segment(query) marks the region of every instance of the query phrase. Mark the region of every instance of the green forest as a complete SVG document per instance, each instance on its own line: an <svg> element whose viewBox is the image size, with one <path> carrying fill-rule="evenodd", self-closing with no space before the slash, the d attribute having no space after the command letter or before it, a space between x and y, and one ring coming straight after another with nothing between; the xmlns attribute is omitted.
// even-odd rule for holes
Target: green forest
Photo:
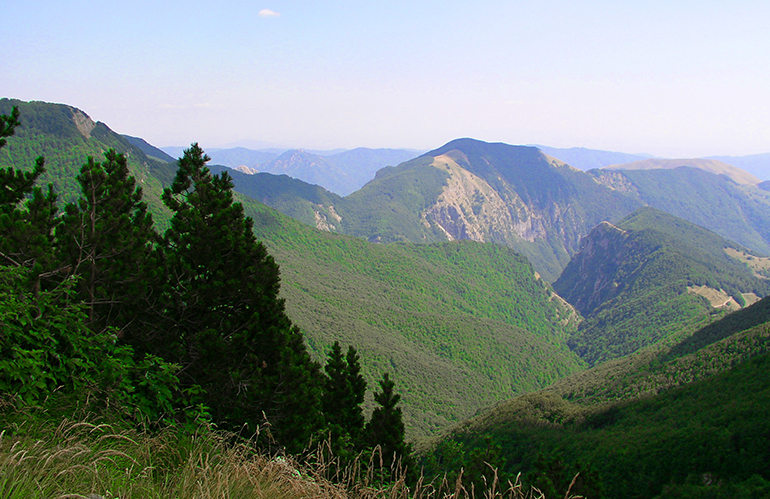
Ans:
<svg viewBox="0 0 770 499"><path fill-rule="evenodd" d="M152 155L69 106L0 100L0 414L0 496L7 497L365 497L720 497L766 497L770 491L767 365L770 352L770 320L766 271L747 265L762 254L649 206L593 229L577 244L578 235L618 193L608 194L565 165L545 162L535 149L458 140L434 153L462 146L476 174L495 175L523 199L544 205L594 191L571 209L571 260L552 286L540 277L527 258L509 246L465 240L433 242L429 225L414 226L414 218L442 188L446 176L425 157L380 172L368 188L343 199L289 178L266 176L252 193L238 191L227 169L208 165L208 155L195 143L174 164ZM346 211L348 227L369 228L354 237L307 226L319 206L334 203ZM697 285L720 291L744 308L731 313L690 290ZM368 196L376 211L350 208ZM268 198L294 219L260 202ZM399 199L388 194L394 185L401 186ZM637 204L625 198L622 212ZM418 231L401 238L404 226ZM372 230L383 238L368 242Z"/></svg>
<svg viewBox="0 0 770 499"><path fill-rule="evenodd" d="M0 383L7 412L22 409L59 415L83 409L156 431L170 426L192 433L205 423L246 436L261 435L256 444L268 450L299 454L324 440L337 459L348 459L368 449L381 449L384 470L410 459L395 381L385 371L374 394L375 406L367 422L362 409L367 387L355 348L333 344L324 367L310 358L301 330L288 319L281 297L278 265L253 235L253 223L233 199L232 182L226 173L213 176L205 165L208 158L195 143L180 160L172 185L163 190L162 201L173 216L164 234L157 233L135 178L129 175L126 157L110 149L101 163L89 156L77 176L81 197L58 208L55 186L41 187L36 182L45 172L45 159L40 156L32 170L22 171L10 167L0 170L0 259L0 322L2 326ZM20 124L17 108L0 118L0 148Z"/></svg>

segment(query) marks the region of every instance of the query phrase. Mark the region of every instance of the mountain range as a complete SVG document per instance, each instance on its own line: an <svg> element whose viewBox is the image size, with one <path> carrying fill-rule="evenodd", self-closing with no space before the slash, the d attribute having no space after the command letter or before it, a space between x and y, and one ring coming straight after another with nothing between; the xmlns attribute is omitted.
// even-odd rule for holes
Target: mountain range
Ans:
<svg viewBox="0 0 770 499"><path fill-rule="evenodd" d="M378 169L360 188L344 196L288 175L263 172L251 174L212 164L212 171L229 173L256 233L280 265L287 311L303 331L315 359L322 360L333 341L351 344L359 350L366 379L371 383L386 371L392 373L403 393L405 419L412 437L434 435L482 410L477 418L461 424L469 430L461 445L479 446L485 431L503 443L522 440L508 431L522 420L521 411L535 418L532 428L562 428L568 420L594 428L609 427L629 414L602 404L629 401L737 368L766 351L762 331L770 273L770 192L753 183L691 165L667 168L579 170L535 147L457 139L429 152L399 162L383 151L355 150L323 156L293 149L265 161L287 173L307 164L330 175L350 171L374 155L396 164ZM0 115L19 105L22 124L0 155L1 167L30 168L36 156L45 155L48 171L42 181L53 183L63 203L78 197L76 177L87 156L98 158L111 147L126 155L158 226L163 230L169 216L159 197L174 176L175 164L165 152L136 137L119 135L72 106L2 99ZM543 443L562 438L547 434ZM735 316L741 325L725 325ZM760 368L746 363L748 374Z"/></svg>
<svg viewBox="0 0 770 499"><path fill-rule="evenodd" d="M402 149L381 149L359 148L348 150L314 151L299 149L283 150L275 149L252 150L241 147L226 149L213 149L208 154L211 159L211 164L225 166L247 174L268 173L279 175L284 174L311 184L315 184L339 195L345 196L357 190L374 177L377 171L386 166L398 164L419 155L417 151ZM162 152L181 156L183 148L167 147Z"/></svg>

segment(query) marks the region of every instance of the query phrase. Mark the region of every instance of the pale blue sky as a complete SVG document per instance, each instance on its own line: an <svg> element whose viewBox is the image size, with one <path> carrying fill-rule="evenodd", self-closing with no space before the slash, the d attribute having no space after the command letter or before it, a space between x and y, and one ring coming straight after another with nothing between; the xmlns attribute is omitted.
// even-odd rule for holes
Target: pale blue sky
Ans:
<svg viewBox="0 0 770 499"><path fill-rule="evenodd" d="M674 157L770 153L770 1L513 1L331 2L279 0L93 1L16 0L0 6L4 52L0 58L0 96L65 103L78 107L118 132L139 136L158 146L185 145L197 140L205 149L251 140L282 147L331 148L376 147L435 148L454 138L465 137L516 144L537 143L558 147L584 147ZM266 9L281 15L259 15Z"/></svg>

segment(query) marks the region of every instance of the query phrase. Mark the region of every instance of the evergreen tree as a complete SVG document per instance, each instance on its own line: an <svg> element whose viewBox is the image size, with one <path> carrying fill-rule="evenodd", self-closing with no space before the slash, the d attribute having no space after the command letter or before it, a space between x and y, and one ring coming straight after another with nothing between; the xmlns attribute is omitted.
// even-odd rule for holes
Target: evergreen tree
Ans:
<svg viewBox="0 0 770 499"><path fill-rule="evenodd" d="M153 221L142 198L142 191L129 173L126 158L112 150L105 152L105 162L99 163L89 157L78 177L83 194L77 203L68 204L57 232L58 247L61 260L71 274L79 275L79 298L86 304L90 326L99 332L112 325L123 331L147 331L150 321L145 318L146 312L159 292L159 264L154 245L159 239L153 228Z"/></svg>
<svg viewBox="0 0 770 499"><path fill-rule="evenodd" d="M362 439L365 422L362 405L364 400L366 384L360 372L359 356L351 345L344 357L339 342L335 342L328 356L327 362L324 368L326 374L323 404L324 413L331 439L332 449L336 455L345 458L349 457L355 451L360 451L363 445Z"/></svg>
<svg viewBox="0 0 770 499"><path fill-rule="evenodd" d="M367 438L369 445L373 447L377 446L381 447L384 469L391 469L397 462L414 473L414 467L411 455L411 445L405 442L405 428L402 418L402 410L397 406L401 398L399 394L395 393L395 384L386 372L379 382L381 391L375 393L374 398L378 406L373 410L371 418L366 427Z"/></svg>
<svg viewBox="0 0 770 499"><path fill-rule="evenodd" d="M215 421L227 427L238 428L245 424L253 427L266 416L279 443L294 451L301 450L322 426L320 367L310 359L300 332L285 315L283 300L279 298L279 269L263 245L256 241L252 231L253 221L244 216L242 205L233 202L232 181L228 174L213 175L205 165L209 159L196 143L179 160L177 174L171 187L164 191L163 200L174 214L164 238L168 277L168 323L165 337L155 346L164 357L181 365L180 381L188 386L201 385Z"/></svg>
<svg viewBox="0 0 770 499"><path fill-rule="evenodd" d="M35 291L39 288L40 275L53 264L53 230L56 224L56 196L50 184L45 194L41 188L34 186L37 179L45 172L44 159L39 156L32 171L24 172L12 168L0 169L0 264L31 269L31 278ZM0 149L6 144L6 137L12 136L16 127L20 126L18 108L14 107L10 116L0 115Z"/></svg>

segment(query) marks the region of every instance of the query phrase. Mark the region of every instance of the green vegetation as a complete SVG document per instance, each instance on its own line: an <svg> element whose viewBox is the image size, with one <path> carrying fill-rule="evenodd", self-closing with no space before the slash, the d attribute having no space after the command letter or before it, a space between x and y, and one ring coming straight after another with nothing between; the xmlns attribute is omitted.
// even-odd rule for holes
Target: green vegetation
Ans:
<svg viewBox="0 0 770 499"><path fill-rule="evenodd" d="M402 392L404 417L409 436L426 435L474 413L480 406L543 387L560 378L583 368L579 359L565 345L569 332L575 329L578 317L539 280L526 260L508 248L465 241L432 245L374 245L358 239L314 230L244 196L234 194L254 223L254 233L281 267L282 293L288 316L302 329L312 359L322 363L333 341L355 346L361 356L362 374L370 387L375 387L383 372L389 372ZM22 116L22 124L6 148L30 147L27 155L34 162L29 136L39 143L63 143L57 133L70 134L75 141L98 148L95 158L104 158L101 151L110 149L92 137L87 140L75 125L73 108L45 103L21 104L37 118ZM175 172L154 179L157 169L144 170L135 161L143 152L128 148L127 172L135 177L157 231L169 227L172 213L168 208L153 209L153 200L162 205L160 184L171 186ZM285 206L291 206L292 191L311 200L303 208L308 217L315 217L314 210L336 196L288 177L264 175L269 180L259 197L288 196ZM60 164L71 165L58 175L76 178L86 157L73 157L73 149L56 150L46 145ZM62 200L76 203L82 194L76 179L70 192L57 192ZM139 314L128 329L157 321ZM10 160L26 172L33 166L12 156ZM152 296L135 292L135 298L152 306ZM45 124L50 115L63 122L57 127ZM370 395L364 403L367 413L375 406ZM234 179L249 177L229 170ZM39 122L32 133L25 124ZM5 148L0 150L0 158L7 157ZM311 191L321 196L317 199L310 197ZM125 138L115 135L116 144ZM114 265L127 263L117 258Z"/></svg>
<svg viewBox="0 0 770 499"><path fill-rule="evenodd" d="M647 205L666 212L713 231L721 236L764 254L770 254L770 197L758 187L749 185L739 185L728 179L699 169L683 167L669 170L632 170L616 171L594 170L590 173L601 183L614 184L628 195Z"/></svg>
<svg viewBox="0 0 770 499"><path fill-rule="evenodd" d="M477 407L527 391L538 389L582 368L580 361L565 345L568 332L575 329L577 318L573 310L556 297L545 282L537 279L526 260L507 247L464 241L431 245L398 244L373 245L359 239L317 231L255 203L243 202L247 213L255 220L255 232L280 264L288 313L305 333L311 350L319 360L333 341L355 345L362 357L363 371L369 385L375 383L378 372L391 372L403 391L405 420L411 435L426 435L473 413Z"/></svg>
<svg viewBox="0 0 770 499"><path fill-rule="evenodd" d="M21 111L21 126L16 129L13 140L0 150L0 167L9 167L26 172L38 157L46 157L46 171L39 181L41 185L52 184L62 203L75 202L81 190L76 179L85 157L101 158L106 151L112 149L126 157L130 172L143 188L145 200L149 210L162 228L169 217L168 211L160 200L162 186L169 184L173 178L176 166L149 157L125 138L115 133L102 123L94 123L81 111L70 106L40 102L26 102L8 99L0 99L0 115L9 115L15 105Z"/></svg>
<svg viewBox="0 0 770 499"><path fill-rule="evenodd" d="M455 428L451 433L420 452L429 472L480 470L479 463L485 461L498 468L502 479L522 473L523 481L549 493L564 488L579 471L580 475L572 491L590 497L763 497L770 493L768 411L770 400L770 325L765 300L738 314L747 329L741 329L730 316L720 321L723 329L742 330L685 355L678 346L658 353L647 351L601 365L558 382L544 390L513 399L488 410ZM465 475L466 484L482 481L481 471Z"/></svg>
<svg viewBox="0 0 770 499"><path fill-rule="evenodd" d="M558 293L575 306L586 318L569 341L571 348L592 365L625 355L660 341L679 339L712 321L715 312L705 299L688 291L688 287L703 286L724 291L740 304L745 304L743 292L764 296L770 291L770 282L757 277L745 264L729 256L724 248L745 249L693 224L651 208L643 208L618 223L619 229L605 223L589 234L580 253L572 260L554 286Z"/></svg>
<svg viewBox="0 0 770 499"><path fill-rule="evenodd" d="M271 439L265 442L296 454L320 439L336 418L323 412L321 398L325 381L318 364L310 359L301 331L289 321L279 297L278 267L253 235L251 219L245 218L242 205L233 201L232 182L226 174L213 176L204 164L208 159L196 144L184 154L172 186L164 190L162 200L174 215L162 239L154 232L150 215L123 156L109 149L102 164L89 157L77 178L83 197L67 206L63 217L53 218L55 207L46 209L45 223L38 223L41 200L53 205L56 196L44 197L34 183L45 171L40 159L32 172L22 173L11 167L0 171L0 190L4 193L0 210L0 238L3 242L0 287L1 354L0 394L21 409L32 404L65 412L84 405L112 416L109 405L116 404L126 424L149 424L151 428L176 427L189 430L205 421L249 435L267 431ZM374 449L384 445L395 453L390 459L400 460L404 448L402 431L396 448L392 436L380 443L378 435L367 431L366 444ZM17 108L0 121L1 139L12 135L19 125ZM374 397L389 403L383 410L394 411L393 398ZM362 402L364 386L360 379L356 403ZM354 351L348 361L358 370ZM392 423L401 425L400 410Z"/></svg>

